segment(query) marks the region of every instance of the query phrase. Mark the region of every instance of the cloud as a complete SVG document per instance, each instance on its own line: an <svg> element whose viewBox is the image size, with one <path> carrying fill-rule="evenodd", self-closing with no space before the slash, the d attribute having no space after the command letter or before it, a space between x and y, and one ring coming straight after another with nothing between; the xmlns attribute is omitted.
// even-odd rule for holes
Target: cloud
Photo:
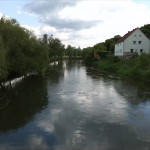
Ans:
<svg viewBox="0 0 150 150"><path fill-rule="evenodd" d="M31 13L38 14L46 15L51 12L53 13L56 12L61 9L65 7L66 6L71 6L76 4L76 2L75 1L63 0L57 0L57 2L54 0L34 0L30 3L25 5L25 9L27 10Z"/></svg>
<svg viewBox="0 0 150 150"><path fill-rule="evenodd" d="M75 20L68 20L58 19L52 18L54 19L47 19L49 20L44 19L42 22L54 27L58 29L69 29L78 30L86 28L91 28L89 27L93 26L99 22L100 21L91 21Z"/></svg>
<svg viewBox="0 0 150 150"><path fill-rule="evenodd" d="M56 35L58 31L53 27L51 27L47 25L32 26L26 25L21 25L31 31L38 37L40 37L44 35L42 34L55 35Z"/></svg>
<svg viewBox="0 0 150 150"><path fill-rule="evenodd" d="M61 11L69 7L69 8L73 8L79 1L59 0L57 0L57 4L54 0L49 1L47 0L40 0L38 1L34 1L26 5L24 8L27 11L34 14L34 15L38 16L39 21L46 24L56 28L59 29L65 29L80 30L85 28L89 28L93 26L99 22L99 20L81 20L80 18L78 19L68 19L68 17L64 17L66 18L60 16Z"/></svg>
<svg viewBox="0 0 150 150"><path fill-rule="evenodd" d="M3 16L1 12L0 13L0 18Z"/></svg>
<svg viewBox="0 0 150 150"><path fill-rule="evenodd" d="M31 150L41 149L42 150L49 150L50 149L46 143L45 142L43 137L41 136L35 135L31 135L33 136L30 136L28 141L27 142L27 146L29 146L28 149Z"/></svg>
<svg viewBox="0 0 150 150"><path fill-rule="evenodd" d="M145 24L149 23L150 17L150 8L143 1L123 0L122 1L118 0L78 0L74 1L70 0L57 0L57 4L55 0L40 0L36 1L34 0L30 3L25 5L24 9L32 15L36 16L41 24L39 27L31 27L39 35L46 33L49 35L52 34L56 37L60 38L65 44L70 44L73 46L79 46L83 47L92 46L97 43L102 42L109 38L111 38L118 34L122 36L127 32L134 28L143 26Z"/></svg>

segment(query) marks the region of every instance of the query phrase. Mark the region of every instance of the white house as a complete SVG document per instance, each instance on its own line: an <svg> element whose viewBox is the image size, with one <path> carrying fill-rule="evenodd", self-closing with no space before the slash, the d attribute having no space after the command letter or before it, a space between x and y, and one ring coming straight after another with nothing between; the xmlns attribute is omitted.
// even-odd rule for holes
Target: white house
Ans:
<svg viewBox="0 0 150 150"><path fill-rule="evenodd" d="M142 53L150 53L150 41L148 37L146 37L144 33L138 28L137 28L130 31L123 36L116 44L115 47L115 51L114 55L117 56L126 56L136 54L140 55Z"/></svg>

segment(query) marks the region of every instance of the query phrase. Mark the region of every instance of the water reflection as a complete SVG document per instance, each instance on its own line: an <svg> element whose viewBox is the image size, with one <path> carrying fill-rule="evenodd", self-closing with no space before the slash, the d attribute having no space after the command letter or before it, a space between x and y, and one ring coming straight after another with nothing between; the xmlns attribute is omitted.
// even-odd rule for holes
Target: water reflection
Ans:
<svg viewBox="0 0 150 150"><path fill-rule="evenodd" d="M81 150L100 149L121 149L125 148L130 149L139 149L138 143L140 143L141 149L147 148L150 144L146 141L140 139L144 137L138 135L138 128L133 129L134 125L133 120L135 121L134 116L129 112L136 113L136 109L133 110L127 100L127 97L125 97L118 92L115 87L115 84L118 84L123 81L116 79L111 80L109 75L108 79L105 75L101 76L92 73L92 78L88 76L85 71L85 67L76 65L78 64L66 64L72 67L67 66L64 75L64 79L56 85L51 86L49 85L48 89L49 93L48 94L49 100L52 105L49 108L47 112L45 112L45 119L37 122L37 126L46 132L52 133L56 136L58 144L54 146L56 150L75 149ZM126 90L123 92L127 94L128 88L122 84L122 88L121 85L119 90L123 88ZM144 126L142 125L141 129L144 129ZM46 116L47 113L50 116ZM137 119L140 119L139 115ZM134 92L131 94L135 94ZM146 135L146 133L143 134Z"/></svg>
<svg viewBox="0 0 150 150"><path fill-rule="evenodd" d="M114 149L118 149L119 145L123 147L125 147L129 149L145 149L149 148L150 144L149 142L150 136L150 129L149 131L150 119L149 117L150 113L150 97L149 92L150 94L150 88L149 83L126 80L124 81L119 79L115 77L113 79L113 75L111 75L111 80L109 75L95 71L95 70L90 72L90 69L87 70L88 75L94 79L94 81L97 81L101 86L105 87L103 91L107 92L108 97L104 94L106 98L104 99L108 101L106 103L103 108L108 107L107 117L106 116L107 120L109 118L109 124L105 124L105 128L109 126L111 122L113 127L110 131L111 135L113 135L113 130L114 132L114 137L110 138L112 136L109 136L110 142L109 140L110 145L111 145L115 144L114 139L116 139L116 148ZM124 131L124 134L121 134L120 135L121 131L117 132L115 132L119 129ZM140 143L140 147L136 146L139 142ZM129 144L129 146L125 145L125 142ZM119 123L121 125L119 128ZM119 133L120 137L118 139ZM111 116L110 119L108 116ZM128 140L130 139L131 143ZM111 102L109 100L111 98ZM104 114L106 115L106 111ZM118 119L120 120L118 123ZM99 82L100 79L101 82ZM106 121L106 119L103 120ZM109 101L110 105L108 102ZM119 143L117 142L120 141Z"/></svg>
<svg viewBox="0 0 150 150"><path fill-rule="evenodd" d="M1 91L0 93L3 98L3 100L7 100L7 98L10 102L8 106L0 111L0 132L6 132L11 131L15 129L17 129L23 126L31 120L32 120L35 114L40 111L47 106L48 103L47 96L46 82L43 79L35 77L28 77L28 78L23 80L22 82L17 85L12 89L6 89L5 91Z"/></svg>
<svg viewBox="0 0 150 150"><path fill-rule="evenodd" d="M66 61L63 63L51 65L44 80L35 79L35 83L31 80L30 82L26 81L18 85L19 89L15 90L10 94L14 101L12 107L7 108L9 113L5 112L11 121L10 113L14 113L11 118L17 118L24 116L28 116L23 119L28 121L22 121L24 125L19 125L14 132L8 132L12 127L7 131L7 134L0 134L0 149L14 150L18 149L25 150L34 150L38 149L47 150L123 150L127 149L130 150L145 150L150 148L150 128L149 130L150 123L150 103L148 100L148 95L142 95L143 92L149 93L149 85L145 86L140 82L140 85L130 82L121 80L111 75L107 75L102 72L98 72L91 71L84 66L82 66L82 61ZM1 130L6 128L4 126L0 125ZM21 97L25 102L20 101ZM24 105L28 111L24 112L25 110ZM26 94L28 98L24 98ZM18 104L16 107L15 102ZM24 91L26 91L24 95Z"/></svg>
<svg viewBox="0 0 150 150"><path fill-rule="evenodd" d="M92 68L87 68L87 74L95 80L101 80L105 82L105 84L112 85L116 92L121 96L122 96L131 103L135 105L137 105L144 102L145 100L145 102L150 100L150 82L140 81L140 80L138 81L126 79L127 80L122 80L118 77L114 76L116 75L112 75L99 71L98 71Z"/></svg>
<svg viewBox="0 0 150 150"><path fill-rule="evenodd" d="M139 105L139 104L150 100L150 87L148 82L144 82L138 81L139 82L132 80L134 81L121 81L115 84L114 83L114 87L115 87L117 92L126 98L126 100L127 100L134 105Z"/></svg>
<svg viewBox="0 0 150 150"><path fill-rule="evenodd" d="M47 80L49 80L50 84L54 84L57 83L63 78L64 74L64 64L61 60L60 62L51 63L49 66L49 68L46 75Z"/></svg>

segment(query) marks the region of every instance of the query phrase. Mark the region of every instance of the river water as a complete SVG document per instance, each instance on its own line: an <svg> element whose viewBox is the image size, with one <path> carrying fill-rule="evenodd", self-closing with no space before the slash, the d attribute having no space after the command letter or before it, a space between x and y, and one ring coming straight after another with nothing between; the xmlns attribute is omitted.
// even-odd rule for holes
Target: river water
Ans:
<svg viewBox="0 0 150 150"><path fill-rule="evenodd" d="M91 68L86 68L82 63L82 61L64 61L63 63L57 64L51 64L45 78L43 78L32 76L19 81L10 88L0 91L0 150L150 150L150 84L138 81L130 81L126 80L124 81L111 75L107 75L101 72L97 72Z"/></svg>

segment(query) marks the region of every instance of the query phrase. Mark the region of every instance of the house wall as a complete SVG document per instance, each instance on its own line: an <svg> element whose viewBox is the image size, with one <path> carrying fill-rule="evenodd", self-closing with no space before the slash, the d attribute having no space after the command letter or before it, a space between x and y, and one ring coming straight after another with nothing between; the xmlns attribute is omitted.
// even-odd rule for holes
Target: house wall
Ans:
<svg viewBox="0 0 150 150"><path fill-rule="evenodd" d="M123 56L123 42L116 44L115 47L115 51L114 55L117 56Z"/></svg>
<svg viewBox="0 0 150 150"><path fill-rule="evenodd" d="M131 52L131 48L133 52L137 52L139 55L143 52L146 53L150 53L150 40L142 33L144 32L142 32L138 29L134 31L124 42L124 52ZM141 43L138 42L141 41Z"/></svg>

